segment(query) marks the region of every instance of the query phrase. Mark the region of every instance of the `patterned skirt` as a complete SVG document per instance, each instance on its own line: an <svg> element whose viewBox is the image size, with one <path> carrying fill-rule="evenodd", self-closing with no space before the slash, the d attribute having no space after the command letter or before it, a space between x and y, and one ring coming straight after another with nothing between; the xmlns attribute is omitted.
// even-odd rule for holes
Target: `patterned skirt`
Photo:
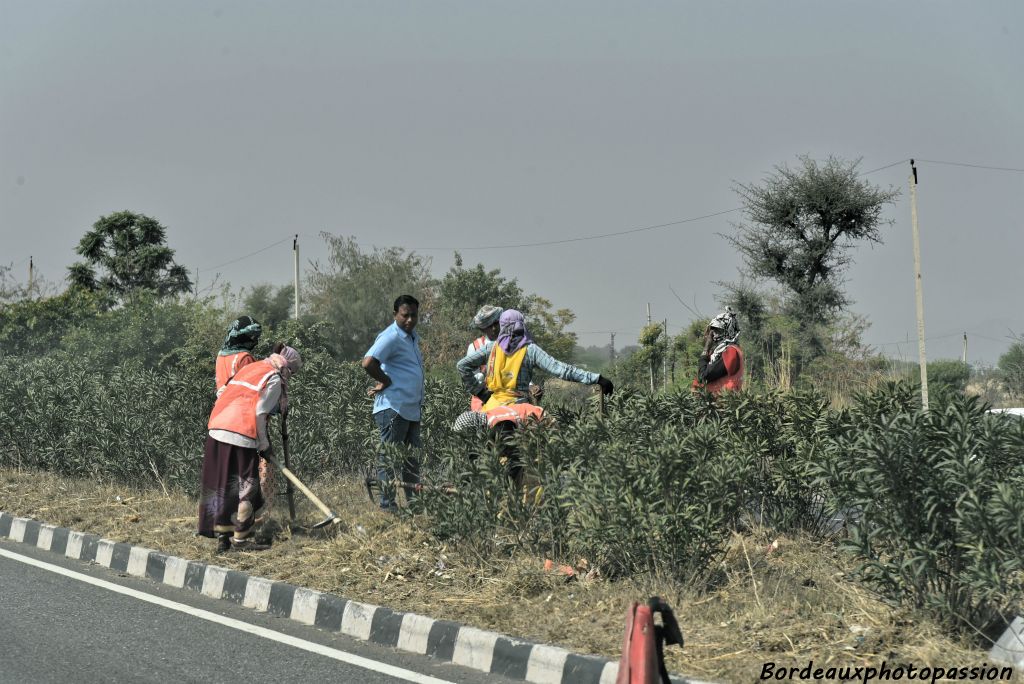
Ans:
<svg viewBox="0 0 1024 684"><path fill-rule="evenodd" d="M264 505L260 487L259 458L256 450L218 441L208 436L205 441L204 456L202 468L198 528L199 535L210 537L232 533L236 539L244 539L250 535L256 519L256 512Z"/></svg>

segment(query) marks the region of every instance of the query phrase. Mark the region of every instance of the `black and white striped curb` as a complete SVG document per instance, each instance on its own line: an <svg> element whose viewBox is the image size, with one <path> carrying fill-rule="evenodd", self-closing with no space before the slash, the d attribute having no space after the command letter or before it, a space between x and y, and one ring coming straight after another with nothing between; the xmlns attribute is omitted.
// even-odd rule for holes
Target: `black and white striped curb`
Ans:
<svg viewBox="0 0 1024 684"><path fill-rule="evenodd" d="M147 548L119 542L0 512L0 537L79 560L90 561L119 572L240 604L246 607L378 644L438 659L481 671L538 684L615 684L619 664L599 657L574 654L562 648L529 642L451 622L352 601L340 597L220 567L167 555ZM672 678L676 684L706 684L695 680Z"/></svg>

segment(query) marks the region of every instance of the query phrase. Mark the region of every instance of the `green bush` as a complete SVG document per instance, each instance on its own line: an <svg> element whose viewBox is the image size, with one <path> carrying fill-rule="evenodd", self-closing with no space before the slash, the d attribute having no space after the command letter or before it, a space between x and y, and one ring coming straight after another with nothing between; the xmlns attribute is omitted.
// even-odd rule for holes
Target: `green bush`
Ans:
<svg viewBox="0 0 1024 684"><path fill-rule="evenodd" d="M984 406L974 398L956 397L932 404L930 412L921 411L913 385L890 385L876 392L859 397L854 406L843 413L837 430L821 456L817 481L829 495L832 508L850 513L847 547L863 560L858 574L888 597L930 610L948 621L981 629L1007 618L1008 612L1020 607L1024 553L1024 422L986 414Z"/></svg>
<svg viewBox="0 0 1024 684"><path fill-rule="evenodd" d="M606 413L567 394L562 403L548 401L556 425L519 430L511 442L529 473L525 490L511 484L501 457L509 448L485 434L455 434L451 423L469 405L464 391L451 381L430 377L423 417L425 491L412 505L432 532L483 555L524 553L570 561L586 558L611 577L653 572L699 586L707 586L734 530L761 527L772 533L798 531L826 537L848 529L843 545L863 560L857 574L893 601L906 601L957 624L982 628L1019 608L1024 589L1024 422L987 414L979 401L956 394L933 401L930 412L921 412L913 384L891 385L858 397L850 408L835 411L816 393L727 393L717 398L679 390L655 395L620 390L607 402ZM104 368L87 357L57 352L40 358L7 357L0 361L0 466L45 469L71 476L197 490L206 422L214 400L212 374L191 363L148 368L135 361ZM306 475L361 473L375 461L378 445L366 375L357 364L336 362L327 351L322 328L289 321L262 343L283 337L303 348L306 366L290 383L292 464Z"/></svg>

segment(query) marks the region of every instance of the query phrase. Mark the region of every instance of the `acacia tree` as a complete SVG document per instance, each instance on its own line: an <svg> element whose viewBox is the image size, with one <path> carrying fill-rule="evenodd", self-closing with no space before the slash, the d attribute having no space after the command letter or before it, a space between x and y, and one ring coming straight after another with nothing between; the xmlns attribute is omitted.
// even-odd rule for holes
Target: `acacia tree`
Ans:
<svg viewBox="0 0 1024 684"><path fill-rule="evenodd" d="M882 243L882 209L898 197L898 189L883 190L862 179L857 171L858 161L845 161L830 156L823 164L804 155L796 168L780 166L760 184L737 185L736 191L743 200L746 221L738 226L736 234L728 239L739 252L744 264L743 273L756 280L776 282L781 288L783 313L794 321L799 338L797 362L810 360L825 353L828 341L827 330L850 302L843 289L843 274L852 262L852 248L860 243Z"/></svg>
<svg viewBox="0 0 1024 684"><path fill-rule="evenodd" d="M82 238L75 251L85 259L69 267L68 279L73 287L101 293L118 303L140 291L154 292L160 298L191 291L192 285L186 269L174 262L174 250L166 245L166 228L153 218L127 211L121 211L100 218Z"/></svg>

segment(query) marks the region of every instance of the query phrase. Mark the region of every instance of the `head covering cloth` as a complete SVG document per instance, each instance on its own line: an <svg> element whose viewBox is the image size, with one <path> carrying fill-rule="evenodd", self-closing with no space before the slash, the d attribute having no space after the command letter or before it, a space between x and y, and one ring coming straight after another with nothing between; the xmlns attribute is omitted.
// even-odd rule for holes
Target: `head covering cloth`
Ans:
<svg viewBox="0 0 1024 684"><path fill-rule="evenodd" d="M262 332L261 324L248 316L242 316L233 322L226 336L218 355L224 356L245 351L252 351L258 343Z"/></svg>
<svg viewBox="0 0 1024 684"><path fill-rule="evenodd" d="M527 330L523 313L510 308L502 313L499 320L500 330L496 342L506 354L510 355L533 342Z"/></svg>
<svg viewBox="0 0 1024 684"><path fill-rule="evenodd" d="M498 321L504 310L500 307L489 305L483 305L477 312L473 319L473 326L482 330L492 325Z"/></svg>
<svg viewBox="0 0 1024 684"><path fill-rule="evenodd" d="M728 346L737 344L740 331L737 318L731 307L727 307L726 310L720 313L713 318L709 324L709 327L716 332L716 345L709 359L709 364L713 364L717 361Z"/></svg>
<svg viewBox="0 0 1024 684"><path fill-rule="evenodd" d="M296 372L302 368L303 362L300 353L295 349L285 345L279 352L270 355L267 360L277 369L281 372L282 378L286 381Z"/></svg>

